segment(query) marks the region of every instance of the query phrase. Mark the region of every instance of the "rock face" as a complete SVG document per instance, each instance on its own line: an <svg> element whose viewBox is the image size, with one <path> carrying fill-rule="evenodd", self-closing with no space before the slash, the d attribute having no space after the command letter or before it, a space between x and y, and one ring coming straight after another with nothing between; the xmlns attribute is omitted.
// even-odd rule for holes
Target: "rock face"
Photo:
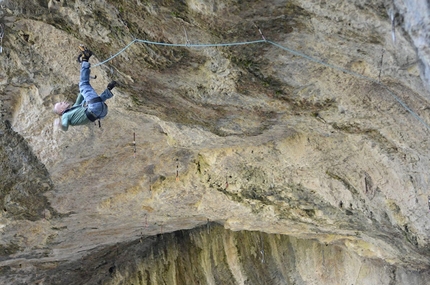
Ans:
<svg viewBox="0 0 430 285"><path fill-rule="evenodd" d="M107 247L78 261L72 262L46 270L35 282L42 280L47 284L249 284L425 284L424 280L430 280L427 273L409 271L386 264L380 260L363 259L339 246L326 245L310 240L299 239L282 235L240 231L236 232L228 231L219 226L209 224L200 228L143 238L129 243Z"/></svg>
<svg viewBox="0 0 430 285"><path fill-rule="evenodd" d="M69 1L1 0L0 21L4 25L0 71L1 118L0 131L0 232L0 283L9 284L429 284L430 249L429 244L429 139L429 66L428 35L429 9L427 1L234 1L138 1ZM75 60L80 42L95 52L91 59L94 88L101 93L112 78L120 83L109 102L109 115L98 125L72 127L66 132L53 130L53 103L75 100L78 91L79 65Z"/></svg>

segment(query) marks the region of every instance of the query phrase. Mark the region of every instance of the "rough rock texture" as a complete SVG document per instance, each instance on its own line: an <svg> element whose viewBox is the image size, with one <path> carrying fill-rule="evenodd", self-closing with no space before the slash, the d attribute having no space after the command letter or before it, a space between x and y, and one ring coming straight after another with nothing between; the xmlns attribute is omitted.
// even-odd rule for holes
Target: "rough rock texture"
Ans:
<svg viewBox="0 0 430 285"><path fill-rule="evenodd" d="M209 224L196 229L142 238L132 242L106 247L95 253L90 254L81 260L59 265L45 265L46 270L30 282L49 284L227 284L367 284L426 284L430 277L428 273L416 272L388 265L381 260L363 259L339 246L322 244L315 241L294 238L283 235L241 231L235 232L225 230L221 227Z"/></svg>
<svg viewBox="0 0 430 285"><path fill-rule="evenodd" d="M0 282L8 284L416 284L429 284L429 184L427 175L430 164L428 134L430 130L428 25L429 9L427 1L283 1L193 1L133 1L2 0L0 18L4 26L0 70L1 121L0 128L0 190L2 205L0 220ZM64 100L73 102L78 92L79 65L75 60L80 42L94 50L92 74L98 77L91 83L100 93L112 78L120 83L109 103L109 115L102 121L102 129L92 124L70 128L68 132L53 131L53 103ZM268 41L244 45L196 48L192 44L245 42L262 39L258 27ZM181 47L135 42L111 60L97 66L136 39L164 43L187 44Z"/></svg>

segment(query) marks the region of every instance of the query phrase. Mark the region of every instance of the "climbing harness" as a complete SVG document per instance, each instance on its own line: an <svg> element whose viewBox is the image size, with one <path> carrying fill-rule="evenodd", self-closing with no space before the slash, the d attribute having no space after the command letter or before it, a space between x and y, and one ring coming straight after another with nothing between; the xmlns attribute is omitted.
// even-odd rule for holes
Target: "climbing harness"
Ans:
<svg viewBox="0 0 430 285"><path fill-rule="evenodd" d="M101 124L100 119L104 118L102 117L101 117L106 107L106 105L102 100L100 97L97 97L92 99L87 102L86 103L87 108L85 109L85 113L87 117L91 122L95 122L97 119L98 121L99 128L101 128ZM88 107L89 104L93 104L96 103L102 103L103 105L102 111L97 115L90 111Z"/></svg>

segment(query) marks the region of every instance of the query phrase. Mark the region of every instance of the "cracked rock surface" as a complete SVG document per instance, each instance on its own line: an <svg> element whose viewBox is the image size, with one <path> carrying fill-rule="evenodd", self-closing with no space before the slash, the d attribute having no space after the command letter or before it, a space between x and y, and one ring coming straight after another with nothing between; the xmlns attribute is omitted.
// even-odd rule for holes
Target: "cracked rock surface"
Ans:
<svg viewBox="0 0 430 285"><path fill-rule="evenodd" d="M0 284L367 284L429 284L429 194L430 143L428 22L429 10L427 1L311 1L233 1L171 1L1 0L0 21L4 28L0 58L0 237ZM91 84L101 93L112 79L119 83L109 104L109 114L100 125L71 126L66 133L53 128L53 104L62 101L74 102L78 93L79 65L76 61L78 44L83 43L94 52ZM237 43L219 46L193 46L212 43Z"/></svg>

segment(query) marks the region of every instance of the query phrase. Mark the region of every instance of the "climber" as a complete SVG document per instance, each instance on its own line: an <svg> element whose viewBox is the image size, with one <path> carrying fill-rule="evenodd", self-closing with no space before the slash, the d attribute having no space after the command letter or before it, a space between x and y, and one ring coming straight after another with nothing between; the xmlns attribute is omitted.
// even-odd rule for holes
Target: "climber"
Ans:
<svg viewBox="0 0 430 285"><path fill-rule="evenodd" d="M69 102L60 102L55 104L53 111L61 117L56 119L54 123L54 128L60 127L64 131L68 130L69 125L73 126L82 125L104 118L108 112L108 107L104 101L113 97L112 89L117 85L117 81L112 81L107 85L107 89L99 96L98 95L90 84L89 80L90 78L90 65L89 60L92 55L92 52L82 45L79 46L80 52L78 57L78 61L81 65L79 87L80 93L77 98L75 103L71 108Z"/></svg>

